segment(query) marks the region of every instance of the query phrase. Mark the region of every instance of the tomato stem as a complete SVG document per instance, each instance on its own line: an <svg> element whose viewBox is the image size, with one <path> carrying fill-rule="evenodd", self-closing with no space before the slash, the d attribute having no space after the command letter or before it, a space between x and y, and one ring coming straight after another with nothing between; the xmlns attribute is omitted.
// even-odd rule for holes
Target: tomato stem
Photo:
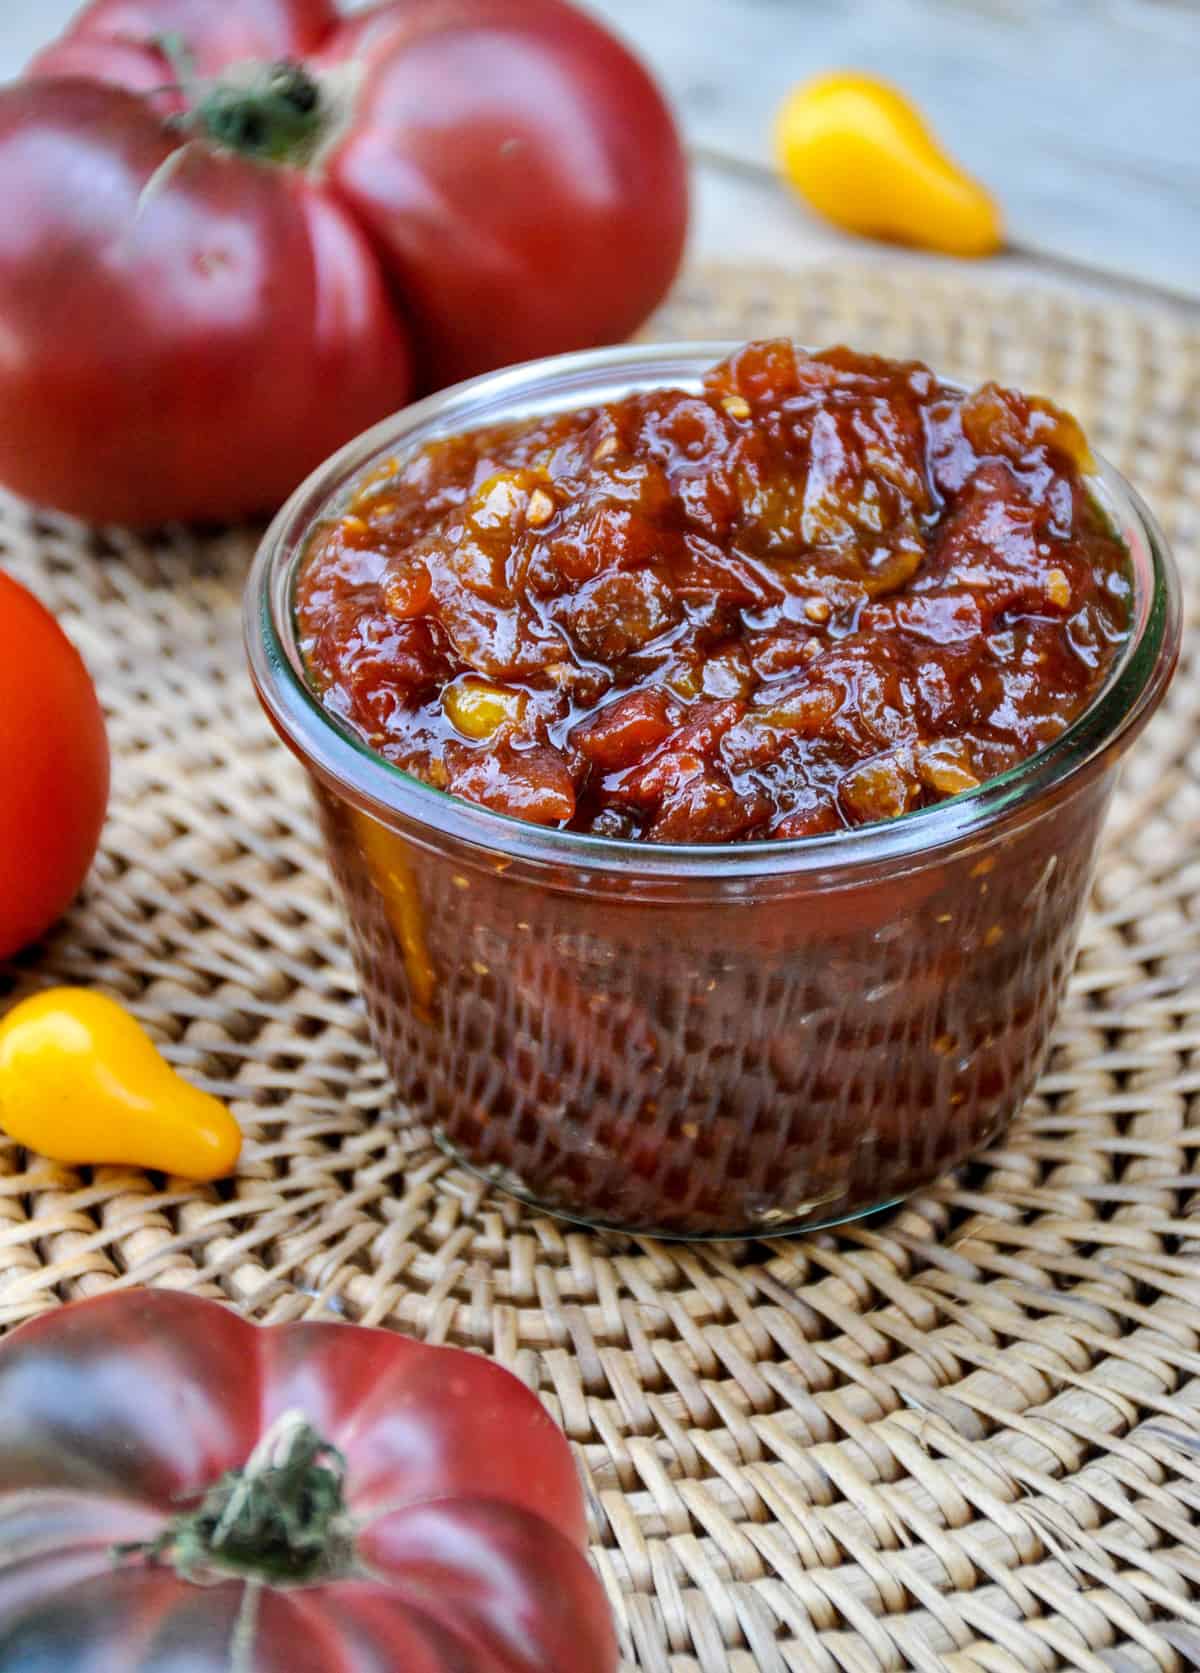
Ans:
<svg viewBox="0 0 1200 1673"><path fill-rule="evenodd" d="M269 63L244 62L234 66L224 78L206 82L197 77L194 58L185 37L173 31L155 37L155 44L175 76L175 83L155 91L181 94L186 108L168 119L170 123L225 149L258 160L302 167L313 159L331 124L331 112L320 83L303 64L288 59Z"/></svg>
<svg viewBox="0 0 1200 1673"><path fill-rule="evenodd" d="M197 1508L175 1516L154 1540L116 1547L114 1556L169 1563L183 1580L198 1580L229 1573L277 1585L302 1585L323 1582L349 1571L353 1560L353 1528L344 1491L345 1462L341 1454L310 1425L302 1412L286 1412L265 1435L244 1466L227 1471L205 1493Z"/></svg>
<svg viewBox="0 0 1200 1673"><path fill-rule="evenodd" d="M226 150L263 161L301 166L314 154L327 126L320 85L304 66L287 60L272 64L246 67L230 79L207 84L192 100L191 107L176 120L187 129L199 133Z"/></svg>

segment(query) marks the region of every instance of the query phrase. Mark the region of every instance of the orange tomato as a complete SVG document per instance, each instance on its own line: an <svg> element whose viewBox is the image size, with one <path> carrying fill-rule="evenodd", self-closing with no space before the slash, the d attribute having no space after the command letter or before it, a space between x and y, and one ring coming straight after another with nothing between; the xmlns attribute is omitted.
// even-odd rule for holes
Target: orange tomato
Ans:
<svg viewBox="0 0 1200 1673"><path fill-rule="evenodd" d="M91 680L81 658L51 614L22 586L0 571L0 959L40 937L71 903L93 860L106 808L109 784L109 752L103 716Z"/></svg>

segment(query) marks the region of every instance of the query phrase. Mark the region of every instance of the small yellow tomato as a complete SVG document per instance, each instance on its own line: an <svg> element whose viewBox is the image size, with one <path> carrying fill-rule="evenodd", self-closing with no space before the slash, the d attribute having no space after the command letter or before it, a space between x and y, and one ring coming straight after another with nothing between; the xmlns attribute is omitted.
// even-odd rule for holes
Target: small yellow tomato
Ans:
<svg viewBox="0 0 1200 1673"><path fill-rule="evenodd" d="M186 1082L165 1062L140 1024L114 1000L82 988L55 988L18 1003L0 1022L0 1127L20 1143L51 1158L71 1164L131 1163L198 1180L216 1179L231 1172L240 1153L241 1135L237 1122L220 1101Z"/></svg>
<svg viewBox="0 0 1200 1673"><path fill-rule="evenodd" d="M915 106L894 85L870 75L836 71L794 88L780 109L775 124L775 155L784 177L815 211L845 230L961 256L982 256L995 252L1003 242L1003 220L994 198L942 150Z"/></svg>

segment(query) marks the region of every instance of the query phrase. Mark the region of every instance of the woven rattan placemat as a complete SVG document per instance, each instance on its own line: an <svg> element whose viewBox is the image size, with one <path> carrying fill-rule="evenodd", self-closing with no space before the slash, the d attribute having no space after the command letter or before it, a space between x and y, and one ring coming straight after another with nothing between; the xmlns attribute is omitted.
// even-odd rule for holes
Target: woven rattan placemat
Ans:
<svg viewBox="0 0 1200 1673"><path fill-rule="evenodd" d="M158 1284L226 1298L263 1321L338 1315L485 1349L539 1389L576 1444L592 1494L596 1559L617 1611L628 1664L646 1670L921 1670L1170 1669L1200 1662L1200 1128L1191 1111L1200 1083L1200 692L1189 646L1170 700L1130 764L1048 1073L1008 1136L974 1164L884 1218L798 1240L704 1247L595 1236L533 1215L484 1187L392 1120L385 1077L369 1045L299 773L261 720L241 661L237 600L254 537L96 533L0 503L0 559L58 611L94 669L108 710L116 765L112 811L88 895L49 944L0 976L0 991L65 980L105 986L152 1024L172 1060L232 1100L249 1140L233 1185L196 1188L122 1169L66 1170L0 1143L0 1324L115 1285ZM1200 585L1200 328L1163 316L940 279L841 269L794 276L697 272L654 324L655 336L793 335L919 355L970 379L991 373L1062 398L1155 507L1175 543L1194 605Z"/></svg>

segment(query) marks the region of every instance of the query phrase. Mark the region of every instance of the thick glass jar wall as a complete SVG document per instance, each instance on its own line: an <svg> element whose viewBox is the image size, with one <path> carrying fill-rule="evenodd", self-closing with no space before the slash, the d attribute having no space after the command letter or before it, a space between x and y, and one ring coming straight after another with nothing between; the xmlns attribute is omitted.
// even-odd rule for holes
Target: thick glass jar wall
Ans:
<svg viewBox="0 0 1200 1673"><path fill-rule="evenodd" d="M590 885L513 863L481 864L464 851L437 851L321 792L325 836L352 924L355 954L375 1036L403 1100L471 1165L545 1207L595 1223L691 1236L779 1230L857 1214L902 1196L979 1147L1011 1117L1035 1080L1070 962L1112 774L1107 772L1032 818L1016 816L990 838L897 872L830 887L767 878L732 888L694 883L638 889L636 879L593 878Z"/></svg>

